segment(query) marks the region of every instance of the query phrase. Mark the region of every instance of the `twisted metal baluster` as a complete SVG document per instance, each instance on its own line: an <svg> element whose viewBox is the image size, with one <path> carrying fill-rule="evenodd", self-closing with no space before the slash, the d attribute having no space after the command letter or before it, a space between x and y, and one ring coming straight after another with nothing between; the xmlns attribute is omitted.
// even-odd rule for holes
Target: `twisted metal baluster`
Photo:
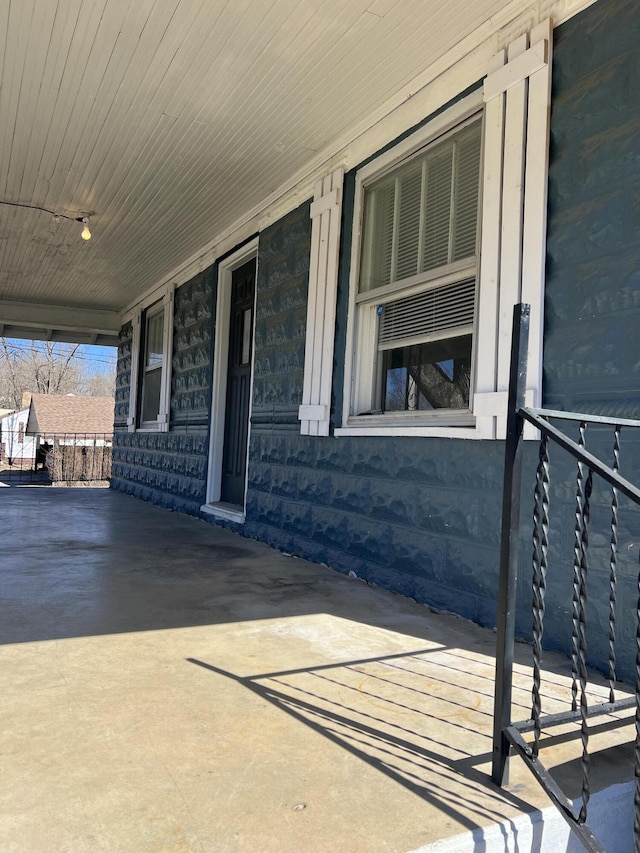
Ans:
<svg viewBox="0 0 640 853"><path fill-rule="evenodd" d="M616 486L612 487L610 557L609 622L609 701L613 703L615 699L616 667L616 653L615 649L616 633L616 603L617 569L618 521L618 496ZM613 470L617 473L619 472L620 436L621 426L616 426L614 431Z"/></svg>
<svg viewBox="0 0 640 853"><path fill-rule="evenodd" d="M590 766L588 747L589 738L588 719L588 703L586 691L587 685L586 656L587 651L586 634L586 605L587 591L586 587L588 567L587 556L588 544L588 528L593 475L590 468L585 483L582 519L582 533L580 553L579 590L579 612L578 645L580 693L580 704L582 755L581 763L583 776L582 793L582 805L579 816L580 822L586 822L587 816L587 807L590 796L589 774Z"/></svg>
<svg viewBox="0 0 640 853"><path fill-rule="evenodd" d="M540 442L534 501L533 566L533 679L531 716L534 722L534 734L533 753L537 756L539 752L541 704L540 688L541 678L542 643L544 624L546 581L548 550L549 504L549 463L548 438L545 434Z"/></svg>
<svg viewBox="0 0 640 853"><path fill-rule="evenodd" d="M583 528L584 520L583 516L584 500L584 464L578 461L576 484L576 501L574 539L573 589L572 596L572 651L571 655L572 673L572 712L577 710L577 702L579 671L579 605L580 583L580 569L583 538ZM579 446L585 447L585 433L586 423L581 421L579 429Z"/></svg>

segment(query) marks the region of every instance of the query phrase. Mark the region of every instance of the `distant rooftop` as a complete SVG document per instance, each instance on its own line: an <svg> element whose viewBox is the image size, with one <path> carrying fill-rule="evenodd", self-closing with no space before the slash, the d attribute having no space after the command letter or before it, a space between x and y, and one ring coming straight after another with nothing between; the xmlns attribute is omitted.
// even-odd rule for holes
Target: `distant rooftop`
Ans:
<svg viewBox="0 0 640 853"><path fill-rule="evenodd" d="M64 433L113 433L114 409L115 401L113 397L91 397L87 396L32 394L27 429L27 433L59 434Z"/></svg>

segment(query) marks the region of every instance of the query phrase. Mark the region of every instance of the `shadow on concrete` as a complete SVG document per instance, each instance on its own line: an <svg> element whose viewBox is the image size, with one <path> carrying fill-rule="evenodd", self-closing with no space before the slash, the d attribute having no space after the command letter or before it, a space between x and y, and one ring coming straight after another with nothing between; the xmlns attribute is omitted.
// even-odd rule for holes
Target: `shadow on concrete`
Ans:
<svg viewBox="0 0 640 853"><path fill-rule="evenodd" d="M43 470L35 471L31 469L9 468L0 470L0 486L51 486L52 481L47 471Z"/></svg>
<svg viewBox="0 0 640 853"><path fill-rule="evenodd" d="M504 850L512 850L508 840L518 836L515 825L504 818L505 801L525 814L531 811L531 805L511 792L495 789L486 772L477 768L491 761L491 753L475 754L469 751L470 736L479 737L478 726L466 725L459 712L460 705L440 690L431 677L433 667L447 669L446 665L433 659L433 648L407 654L387 655L301 669L242 677L201 660L190 658L189 662L236 683L367 764L438 809L439 813L471 831L477 838L476 851L483 850L481 825L489 821L504 825ZM427 663L430 677L410 682L427 686L420 690L393 676L394 672L412 672L400 664ZM382 682L369 691L355 685L353 675ZM345 690L351 691L349 704L334 697L344 695ZM486 700L492 701L492 691L487 687ZM539 840L529 850L540 849ZM455 658L455 650L443 652ZM477 709L468 715L470 720L478 713ZM429 713L436 705L438 714ZM403 723L398 725L399 713Z"/></svg>
<svg viewBox="0 0 640 853"><path fill-rule="evenodd" d="M304 619L302 662L317 652L340 662L245 675L192 656L188 661L249 691L396 782L477 836L476 852L484 849L482 824L490 820L504 836L504 850L510 850L522 827L504 818L504 806L527 813L532 809L517 789L498 791L489 780L486 766L490 760L494 635L462 620L437 616L414 602L348 578L326 568L284 555L264 545L190 517L166 511L109 489L48 489L0 490L3 558L0 562L0 584L3 600L0 643L5 644L269 620L285 649L291 636L278 628L278 619L319 614L315 627ZM354 637L362 625L382 629L378 656L354 655ZM531 850L540 849L541 826L524 814L532 840ZM516 688L516 701L525 717L531 700L528 688ZM323 617L346 624L327 639ZM576 776L570 761L562 767L568 782ZM558 666L555 677L557 685L567 680ZM519 662L530 653L520 648ZM231 637L226 653L235 647ZM360 642L373 642L368 634Z"/></svg>
<svg viewBox="0 0 640 853"><path fill-rule="evenodd" d="M331 664L242 676L194 657L187 661L237 684L360 760L436 808L440 815L469 830L475 853L504 846L505 853L519 849L518 838L521 834L525 849L534 853L543 850L579 852L583 846L561 821L559 811L554 813L564 832L553 841L555 829L545 826L538 812L533 816L530 803L516 795L520 788L497 790L487 772L492 752L479 749L479 744L491 748L489 735L493 694L492 678L483 675L478 660L471 667L467 649L431 647L411 652L371 657ZM592 773L599 791L632 779L632 742L595 752L591 757ZM553 767L552 775L577 803L583 780L579 757ZM541 755L560 743L576 739L576 731L555 736L546 731ZM619 724L611 719L589 727L592 740L615 730ZM505 803L523 813L515 820L505 819ZM612 834L611 821L599 815L595 824ZM592 802L596 813L607 809L601 797ZM622 817L628 823L631 810L627 808ZM625 838L632 838L632 828L626 827ZM490 820L490 830L481 828Z"/></svg>

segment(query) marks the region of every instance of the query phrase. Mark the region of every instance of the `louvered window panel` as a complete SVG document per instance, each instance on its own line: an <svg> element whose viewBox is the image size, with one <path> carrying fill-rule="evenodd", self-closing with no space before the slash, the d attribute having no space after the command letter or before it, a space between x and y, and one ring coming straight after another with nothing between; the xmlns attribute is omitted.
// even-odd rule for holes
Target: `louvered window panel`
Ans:
<svg viewBox="0 0 640 853"><path fill-rule="evenodd" d="M397 256L393 279L398 280L412 276L419 272L418 259L418 251L420 232L421 199L423 169L419 166L398 180L399 221L398 225Z"/></svg>
<svg viewBox="0 0 640 853"><path fill-rule="evenodd" d="M440 156L432 158L427 165L427 174L425 200L426 213L425 220L424 250L422 260L422 270L430 270L448 263L450 253L449 249L450 237L452 190L453 160L454 146L448 143Z"/></svg>
<svg viewBox="0 0 640 853"><path fill-rule="evenodd" d="M479 132L469 133L458 142L458 165L454 204L456 212L454 233L452 242L453 246L452 261L457 261L475 254L476 248L480 170L481 138Z"/></svg>
<svg viewBox="0 0 640 853"><path fill-rule="evenodd" d="M367 205L365 209L364 228L366 246L370 247L363 258L361 277L363 290L368 290L389 284L391 279L395 199L395 179L379 185L367 195Z"/></svg>
<svg viewBox="0 0 640 853"><path fill-rule="evenodd" d="M408 162L365 188L363 242L359 289L361 293L415 276L475 255L478 214L481 143L481 122L474 122L411 158Z"/></svg>
<svg viewBox="0 0 640 853"><path fill-rule="evenodd" d="M378 336L378 349L382 350L422 343L455 334L468 333L473 324L475 301L475 278L441 286L387 303L379 307L380 318Z"/></svg>

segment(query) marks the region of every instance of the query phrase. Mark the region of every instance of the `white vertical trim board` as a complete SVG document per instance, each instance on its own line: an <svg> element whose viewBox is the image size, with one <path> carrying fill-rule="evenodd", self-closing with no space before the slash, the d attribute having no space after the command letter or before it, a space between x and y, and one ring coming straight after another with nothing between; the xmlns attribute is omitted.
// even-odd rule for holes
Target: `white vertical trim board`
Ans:
<svg viewBox="0 0 640 853"><path fill-rule="evenodd" d="M298 416L301 422L301 435L329 436L333 359L342 201L343 170L339 169L316 183L314 201L311 206L312 228L304 371L303 396Z"/></svg>
<svg viewBox="0 0 640 853"><path fill-rule="evenodd" d="M521 292L525 154L527 126L526 120L528 87L528 78L524 77L506 90L503 181L501 228L501 273L498 318L498 346L497 391L508 389L513 308L520 300ZM525 54L528 46L528 34L524 34L507 47L507 66ZM506 437L506 408L496 421L496 434L498 438Z"/></svg>
<svg viewBox="0 0 640 853"><path fill-rule="evenodd" d="M525 77L506 91L503 186L501 228L501 267L498 342L498 391L506 390L508 384L513 305L520 302L522 265L522 231L523 225L525 150L526 142L526 108L528 81ZM523 54L527 47L528 37L525 33L508 47L508 63Z"/></svg>
<svg viewBox="0 0 640 853"><path fill-rule="evenodd" d="M138 396L140 353L141 331L141 312L139 309L131 319L132 327L130 380L129 415L127 419L128 432L135 432L137 420L137 400Z"/></svg>
<svg viewBox="0 0 640 853"><path fill-rule="evenodd" d="M485 416L480 413L478 404L479 398L494 392L497 360L498 313L500 274L501 216L504 144L504 97L494 97L485 104L484 125L483 177L482 205L481 247L478 279L479 283L475 341L475 391L473 407L477 426L484 438L495 439L495 419L493 415ZM489 66L489 77L504 66L506 61L506 53L503 49L493 57ZM482 329L482 341L479 333Z"/></svg>
<svg viewBox="0 0 640 853"><path fill-rule="evenodd" d="M477 381L474 408L480 423L491 417L495 420L493 432L496 438L505 438L506 413L502 404L508 386L513 306L522 300L531 304L531 313L527 384L530 399L538 406L541 401L543 316L546 234L549 128L551 87L552 22L549 18L531 31L531 48L528 34L522 35L509 46L507 64L502 51L494 57L484 84L486 137L485 143L483 189L483 225L480 285L479 321L486 323L497 294L496 362L492 378L490 368L492 354L479 351ZM504 157L500 182L497 178L497 144L502 132ZM526 430L525 437L532 437L532 431ZM485 424L486 432L493 431Z"/></svg>
<svg viewBox="0 0 640 853"><path fill-rule="evenodd" d="M166 285L163 300L163 353L162 380L159 407L158 422L160 431L168 431L170 418L171 380L172 368L173 336L174 300L175 287L172 282Z"/></svg>
<svg viewBox="0 0 640 853"><path fill-rule="evenodd" d="M548 45L546 66L532 74L529 80L528 123L526 158L524 221L523 232L522 301L531 304L528 373L528 387L534 390L534 406L541 406L543 338L543 317L546 247L551 88L552 38L552 25L549 19L532 30L530 39L544 39Z"/></svg>

